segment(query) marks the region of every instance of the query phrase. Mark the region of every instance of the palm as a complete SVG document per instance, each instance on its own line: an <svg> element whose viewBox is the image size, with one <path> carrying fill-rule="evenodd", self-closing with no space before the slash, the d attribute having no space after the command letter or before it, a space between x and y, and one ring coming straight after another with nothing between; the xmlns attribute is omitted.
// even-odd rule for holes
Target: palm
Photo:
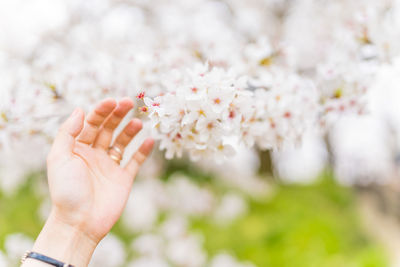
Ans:
<svg viewBox="0 0 400 267"><path fill-rule="evenodd" d="M58 218L71 225L83 224L88 235L95 239L101 239L111 228L119 218L124 208L130 192L133 178L136 174L138 167L144 159L143 155L148 153L151 148L152 142L145 142L125 169L112 159L105 148L107 148L112 138L112 131L99 129L94 139L92 133L84 131L91 126L85 126L77 140L73 143L71 156L63 160L49 161L49 180L52 198ZM123 149L141 128L141 124L136 120L129 124L115 141ZM121 103L115 110L111 107L104 113L104 120L98 120L105 128L112 115L106 119L107 115L111 109L124 115L132 106ZM95 140L90 144L86 139ZM104 104L98 106L104 109ZM114 124L113 128L117 126L119 122ZM118 116L121 120L124 116Z"/></svg>
<svg viewBox="0 0 400 267"><path fill-rule="evenodd" d="M63 204L68 203L72 208L73 217L80 213L94 221L90 223L96 227L93 230L95 235L108 232L120 215L124 206L131 187L131 179L127 179L130 175L110 158L108 154L102 150L92 148L86 145L78 143L75 148L75 156L60 169L62 183L58 196L61 196Z"/></svg>

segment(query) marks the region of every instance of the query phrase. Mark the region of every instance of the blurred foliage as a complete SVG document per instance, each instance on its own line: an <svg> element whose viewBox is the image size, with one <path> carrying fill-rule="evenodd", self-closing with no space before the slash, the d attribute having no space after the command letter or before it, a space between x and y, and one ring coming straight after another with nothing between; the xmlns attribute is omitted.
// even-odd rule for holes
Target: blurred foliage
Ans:
<svg viewBox="0 0 400 267"><path fill-rule="evenodd" d="M351 189L337 185L329 175L325 175L317 182L311 185L276 185L276 189L273 194L260 199L248 197L249 209L247 215L229 224L219 224L207 217L199 218L192 218L192 231L201 232L205 237L205 248L210 255L225 251L232 253L242 260L248 260L260 267L273 266L287 267L316 266L367 267L380 266L388 266L384 251L373 242L363 230L358 213L354 194ZM42 200L35 195L35 181L39 178L36 175L16 193L10 196L0 193L0 250L4 245L4 240L7 234L18 232L24 233L34 238L40 231L42 223L38 215L39 206ZM206 174L200 174L192 167L184 166L176 162L171 167L170 172L164 176L164 181L178 169L204 185L213 188L215 192L222 193L222 186ZM112 230L128 245L134 236L126 232L119 222Z"/></svg>
<svg viewBox="0 0 400 267"><path fill-rule="evenodd" d="M34 183L43 176L39 174L32 174L27 183L21 187L18 191L11 195L6 194L0 190L0 248L4 250L4 241L7 234L21 232L29 236L34 237L38 235L43 224L39 217L38 210L41 200L36 195L34 191Z"/></svg>
<svg viewBox="0 0 400 267"><path fill-rule="evenodd" d="M231 253L243 260L250 260L258 266L303 267L323 266L328 267L333 266L350 267L361 266L366 267L381 266L388 266L387 260L382 249L369 238L363 230L357 210L355 197L351 189L337 185L331 177L324 176L313 185L279 185L272 197L254 200L249 200L249 211L247 215L228 225L220 225L205 219L199 219L193 224L193 228L205 234L205 248L211 255L224 250Z"/></svg>
<svg viewBox="0 0 400 267"><path fill-rule="evenodd" d="M164 167L163 173L161 177L162 180L167 181L175 174L179 173L183 174L197 183L210 183L215 180L211 172L206 172L202 169L194 164L190 164L186 159L176 159L168 160Z"/></svg>

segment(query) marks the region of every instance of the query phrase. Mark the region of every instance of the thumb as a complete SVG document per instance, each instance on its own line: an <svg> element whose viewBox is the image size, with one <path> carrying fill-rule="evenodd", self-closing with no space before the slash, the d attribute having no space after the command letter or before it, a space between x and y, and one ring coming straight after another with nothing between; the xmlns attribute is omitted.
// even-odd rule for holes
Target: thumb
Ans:
<svg viewBox="0 0 400 267"><path fill-rule="evenodd" d="M54 141L51 154L63 154L63 155L67 154L69 155L72 151L75 143L75 139L83 129L84 121L84 112L80 108L76 108L67 120L62 124Z"/></svg>

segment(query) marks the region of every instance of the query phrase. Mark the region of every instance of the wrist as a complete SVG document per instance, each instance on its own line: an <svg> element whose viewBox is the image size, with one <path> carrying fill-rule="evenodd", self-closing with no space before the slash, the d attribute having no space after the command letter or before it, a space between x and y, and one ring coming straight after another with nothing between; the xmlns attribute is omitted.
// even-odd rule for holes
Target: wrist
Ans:
<svg viewBox="0 0 400 267"><path fill-rule="evenodd" d="M51 213L36 241L32 250L32 251L43 254L49 257L56 259L65 263L68 263L77 267L87 266L97 245L97 243L86 234L78 228L65 223L57 219L53 212ZM27 259L26 263L36 261L32 259Z"/></svg>

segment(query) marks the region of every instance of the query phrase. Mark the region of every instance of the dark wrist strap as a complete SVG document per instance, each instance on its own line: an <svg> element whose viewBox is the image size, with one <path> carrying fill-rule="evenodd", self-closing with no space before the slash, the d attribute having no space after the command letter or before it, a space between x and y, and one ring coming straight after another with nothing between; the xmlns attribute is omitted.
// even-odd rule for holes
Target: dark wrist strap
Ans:
<svg viewBox="0 0 400 267"><path fill-rule="evenodd" d="M31 258L36 260L41 261L50 265L57 267L73 267L75 266L65 263L61 262L52 258L46 256L35 252L27 251L29 252L26 252L21 261L23 263L27 258Z"/></svg>

